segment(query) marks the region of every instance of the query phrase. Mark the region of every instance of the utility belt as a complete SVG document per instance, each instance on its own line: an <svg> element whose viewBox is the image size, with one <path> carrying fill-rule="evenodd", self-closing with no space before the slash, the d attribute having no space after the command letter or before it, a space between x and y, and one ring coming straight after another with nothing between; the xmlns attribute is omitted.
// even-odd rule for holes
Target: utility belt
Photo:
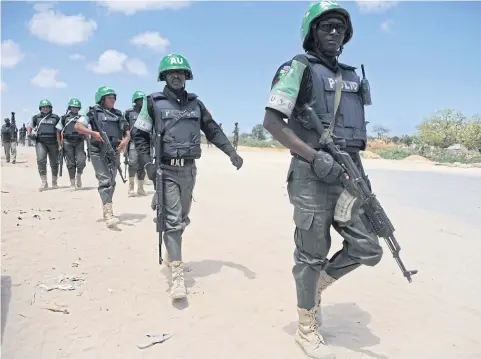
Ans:
<svg viewBox="0 0 481 359"><path fill-rule="evenodd" d="M345 151L348 153L355 163L357 162L357 153L360 151L358 150L356 151L349 152ZM306 160L306 159L299 155L295 153L291 152L292 156L304 162L309 163L311 163L310 162ZM314 150L318 151L321 149L316 149Z"/></svg>
<svg viewBox="0 0 481 359"><path fill-rule="evenodd" d="M68 134L69 135L64 135L64 139L70 142L82 142L84 140L84 136L79 134L78 135L74 135Z"/></svg>
<svg viewBox="0 0 481 359"><path fill-rule="evenodd" d="M173 158L162 158L161 163L165 165L176 167L183 167L188 166L193 164L195 160L193 159Z"/></svg>
<svg viewBox="0 0 481 359"><path fill-rule="evenodd" d="M297 159L298 159L304 162L309 163L311 163L304 158L296 153L291 152L291 155ZM314 149L317 151L319 151L319 149Z"/></svg>

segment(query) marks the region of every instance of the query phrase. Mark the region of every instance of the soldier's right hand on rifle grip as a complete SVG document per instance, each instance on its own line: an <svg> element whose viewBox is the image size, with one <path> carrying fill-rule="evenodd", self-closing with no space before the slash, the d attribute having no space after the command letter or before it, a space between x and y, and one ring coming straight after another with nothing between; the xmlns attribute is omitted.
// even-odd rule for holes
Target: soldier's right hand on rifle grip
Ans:
<svg viewBox="0 0 481 359"><path fill-rule="evenodd" d="M104 142L99 132L95 131L94 131L92 135L95 139L96 140L100 142Z"/></svg>
<svg viewBox="0 0 481 359"><path fill-rule="evenodd" d="M311 163L312 168L318 177L326 183L330 183L334 182L339 179L340 176L343 171L342 167L338 163L334 161L333 157L328 153L321 150L316 153L314 158Z"/></svg>

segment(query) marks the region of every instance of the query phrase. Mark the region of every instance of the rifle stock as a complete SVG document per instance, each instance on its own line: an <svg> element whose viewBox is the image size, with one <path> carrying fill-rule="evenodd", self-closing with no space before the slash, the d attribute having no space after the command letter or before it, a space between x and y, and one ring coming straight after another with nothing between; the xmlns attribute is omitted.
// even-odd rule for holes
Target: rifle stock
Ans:
<svg viewBox="0 0 481 359"><path fill-rule="evenodd" d="M335 161L343 167L344 171L348 178L343 180L344 187L360 201L360 205L378 237L383 237L395 260L402 272L404 277L411 283L412 281L411 276L417 274L418 270L407 270L400 257L401 248L394 235L395 230L389 218L374 194L370 189L366 180L348 153L341 150L336 146L331 134L325 128L315 111L309 105L304 105L303 110L307 112L309 121L319 134L321 147L333 157Z"/></svg>

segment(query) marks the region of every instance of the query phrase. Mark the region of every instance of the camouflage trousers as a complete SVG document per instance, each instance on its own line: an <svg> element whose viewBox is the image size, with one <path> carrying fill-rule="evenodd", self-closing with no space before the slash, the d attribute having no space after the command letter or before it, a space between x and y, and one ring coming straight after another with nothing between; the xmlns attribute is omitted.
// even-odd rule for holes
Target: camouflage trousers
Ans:
<svg viewBox="0 0 481 359"><path fill-rule="evenodd" d="M374 266L382 259L382 249L377 238L362 212L354 216L350 224L346 226L342 226L334 221L334 208L343 189L340 181L328 184L322 181L313 171L310 164L294 156L291 162L287 177L289 198L294 207L294 221L296 226L294 236L295 245L293 274L296 284L298 307L306 309L310 309L314 306L319 273L324 270L333 278L338 279L347 274L361 265ZM331 239L330 230L332 226L343 238L343 247L329 259L328 256L331 245Z"/></svg>
<svg viewBox="0 0 481 359"><path fill-rule="evenodd" d="M100 195L101 199L103 205L110 203L112 203L116 185L116 181L117 169L115 164L108 164L104 154L98 147L91 144L90 146L91 156L91 162L93 167L95 171L95 175L98 181L98 191ZM117 163L120 163L120 154L116 151L116 159Z"/></svg>

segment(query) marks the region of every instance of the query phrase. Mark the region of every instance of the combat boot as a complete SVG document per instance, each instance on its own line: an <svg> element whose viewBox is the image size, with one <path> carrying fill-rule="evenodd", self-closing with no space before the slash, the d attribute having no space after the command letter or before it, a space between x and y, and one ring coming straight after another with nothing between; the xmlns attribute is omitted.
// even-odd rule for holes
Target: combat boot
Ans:
<svg viewBox="0 0 481 359"><path fill-rule="evenodd" d="M146 193L143 186L144 186L144 180L138 180L138 185L137 194L140 196L145 196L146 194Z"/></svg>
<svg viewBox="0 0 481 359"><path fill-rule="evenodd" d="M76 186L77 188L81 188L82 186L82 182L81 178L82 174L77 173L76 178Z"/></svg>
<svg viewBox="0 0 481 359"><path fill-rule="evenodd" d="M316 320L316 306L309 310L300 308L296 308L298 309L299 322L295 337L296 342L308 357L315 359L335 359L336 357L326 344L319 330Z"/></svg>
<svg viewBox="0 0 481 359"><path fill-rule="evenodd" d="M172 286L170 296L173 300L186 298L187 292L185 287L184 280L183 264L180 260L171 262L172 274Z"/></svg>
<svg viewBox="0 0 481 359"><path fill-rule="evenodd" d="M113 215L113 210L112 203L108 203L103 206L103 212L107 227L110 228L115 227L118 223L119 225L120 221L119 218L118 218Z"/></svg>
<svg viewBox="0 0 481 359"><path fill-rule="evenodd" d="M71 177L70 182L70 186L71 188L75 188L75 179L72 179Z"/></svg>
<svg viewBox="0 0 481 359"><path fill-rule="evenodd" d="M42 175L41 177L40 175L41 181L42 182L39 188L39 191L43 191L49 188L48 187L47 177L46 175Z"/></svg>
<svg viewBox="0 0 481 359"><path fill-rule="evenodd" d="M56 175L55 177L54 175L52 178L52 188L54 189L58 188L57 179Z"/></svg>
<svg viewBox="0 0 481 359"><path fill-rule="evenodd" d="M333 284L336 280L336 279L330 276L324 271L323 270L320 274L317 284L317 289L316 293L315 306L317 310L316 319L319 326L322 326L323 322L322 314L321 301L321 296L323 291Z"/></svg>
<svg viewBox="0 0 481 359"><path fill-rule="evenodd" d="M135 177L129 177L129 184L128 197L133 197L135 196L134 187L135 181Z"/></svg>

